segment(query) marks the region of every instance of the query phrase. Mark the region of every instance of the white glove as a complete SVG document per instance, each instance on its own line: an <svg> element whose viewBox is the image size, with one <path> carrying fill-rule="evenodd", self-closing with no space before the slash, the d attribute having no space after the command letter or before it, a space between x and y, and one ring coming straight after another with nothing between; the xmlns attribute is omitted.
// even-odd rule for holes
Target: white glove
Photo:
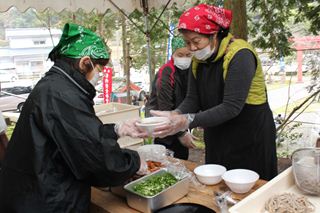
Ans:
<svg viewBox="0 0 320 213"><path fill-rule="evenodd" d="M156 116L164 117L168 117L168 118L174 115L178 115L181 114L177 111L164 111L156 110L152 110L150 111L151 115Z"/></svg>
<svg viewBox="0 0 320 213"><path fill-rule="evenodd" d="M114 130L119 137L128 136L132 137L137 138L137 137L144 138L148 136L148 134L147 132L143 130L138 128L136 125L136 122L140 119L133 119L131 120L126 120L126 121L115 124Z"/></svg>
<svg viewBox="0 0 320 213"><path fill-rule="evenodd" d="M153 134L154 137L158 137L162 138L167 136L169 135L173 135L180 131L184 131L184 130L188 129L190 123L186 115L182 114L179 114L175 111L159 111L151 110L150 113L154 116L166 117L169 118L170 122L154 129Z"/></svg>
<svg viewBox="0 0 320 213"><path fill-rule="evenodd" d="M196 145L192 142L194 142L194 139L198 139L196 137L192 135L188 130L185 134L178 138L181 144L186 147L189 148L194 148L192 149L196 148Z"/></svg>

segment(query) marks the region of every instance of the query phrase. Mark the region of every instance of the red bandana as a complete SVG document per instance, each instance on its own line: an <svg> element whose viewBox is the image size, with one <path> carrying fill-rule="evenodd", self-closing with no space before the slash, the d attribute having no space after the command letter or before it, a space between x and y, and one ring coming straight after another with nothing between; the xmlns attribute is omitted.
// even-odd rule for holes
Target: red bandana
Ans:
<svg viewBox="0 0 320 213"><path fill-rule="evenodd" d="M179 22L178 29L184 29L192 31L203 34L212 34L218 31L220 27L226 29L230 26L232 19L232 12L229 10L205 4L201 4L191 8L183 13L180 17Z"/></svg>

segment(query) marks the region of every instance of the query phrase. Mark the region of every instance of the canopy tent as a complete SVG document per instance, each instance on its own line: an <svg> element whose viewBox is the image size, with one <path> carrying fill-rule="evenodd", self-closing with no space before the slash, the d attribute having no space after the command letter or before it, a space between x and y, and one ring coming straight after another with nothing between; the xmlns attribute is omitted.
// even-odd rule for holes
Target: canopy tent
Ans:
<svg viewBox="0 0 320 213"><path fill-rule="evenodd" d="M1 2L0 7L0 12L7 11L9 8L14 7L21 11L24 11L30 8L33 8L39 11L43 11L49 8L59 12L63 10L67 10L73 12L82 9L87 12L90 12L95 9L100 13L104 13L106 10L110 9L113 11L120 11L136 26L136 24L130 20L127 14L130 13L136 9L142 11L144 14L145 27L144 31L139 28L146 36L148 65L150 85L150 91L151 89L152 75L151 71L150 40L150 32L156 24L160 18L166 8L170 7L173 3L177 3L178 6L183 6L186 2L186 0L88 0L53 0L55 1L47 0L6 0ZM153 25L150 30L148 21L147 17L150 8L159 8L165 6L162 12L155 23Z"/></svg>
<svg viewBox="0 0 320 213"><path fill-rule="evenodd" d="M142 6L145 1L149 8L159 8L164 5L170 2L168 6L170 6L175 2L180 6L184 4L187 0L170 0L172 1L166 0L88 0L56 0L52 1L50 0L3 0L0 5L0 12L6 11L11 7L17 7L20 11L24 11L29 8L33 8L37 10L42 11L48 8L50 8L58 12L59 12L65 9L69 11L74 12L79 9L83 9L87 12L91 12L94 8L99 12L104 13L108 9L115 11L119 10L114 5L118 7L128 13L130 13L136 9L143 11L143 7Z"/></svg>

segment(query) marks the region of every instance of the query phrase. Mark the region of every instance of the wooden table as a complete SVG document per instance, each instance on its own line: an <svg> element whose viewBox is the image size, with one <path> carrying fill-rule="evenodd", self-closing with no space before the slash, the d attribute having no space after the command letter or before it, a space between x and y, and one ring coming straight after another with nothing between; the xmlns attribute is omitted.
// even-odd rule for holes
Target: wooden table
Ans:
<svg viewBox="0 0 320 213"><path fill-rule="evenodd" d="M99 189L92 187L91 192L91 202L90 213L107 213L105 212L113 213L136 213L140 212L129 207L125 199L112 193L108 191L103 191ZM228 188L223 181L216 185L199 187L195 188L191 183L188 194L184 197L174 203L194 203L201 204L219 212L218 207L214 204L214 200L213 191L224 191L228 190ZM262 180L258 180L254 187L247 193L243 194L239 194L233 193L232 197L235 199L240 200L247 196L266 183L266 181ZM197 165L197 164L193 162L189 161L183 161L186 167L192 172Z"/></svg>

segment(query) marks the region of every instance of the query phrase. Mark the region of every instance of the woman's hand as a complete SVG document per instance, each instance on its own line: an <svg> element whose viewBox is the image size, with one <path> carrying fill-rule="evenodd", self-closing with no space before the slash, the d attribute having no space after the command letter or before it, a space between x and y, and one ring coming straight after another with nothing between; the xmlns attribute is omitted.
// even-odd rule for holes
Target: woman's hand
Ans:
<svg viewBox="0 0 320 213"><path fill-rule="evenodd" d="M178 112L174 111L159 111L151 110L150 113L154 116L167 117L170 121L170 122L154 129L153 134L154 137L158 137L162 138L167 136L169 135L173 135L180 131L183 131L189 128L189 124L188 120L186 116L182 114L178 114Z"/></svg>

